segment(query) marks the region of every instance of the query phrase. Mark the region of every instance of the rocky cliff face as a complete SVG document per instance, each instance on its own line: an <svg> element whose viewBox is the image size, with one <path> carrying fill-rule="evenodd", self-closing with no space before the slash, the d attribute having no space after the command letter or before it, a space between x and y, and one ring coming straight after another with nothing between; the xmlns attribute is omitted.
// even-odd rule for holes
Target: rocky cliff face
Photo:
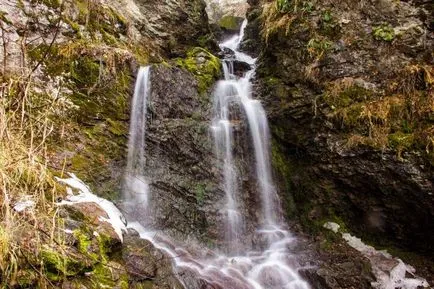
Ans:
<svg viewBox="0 0 434 289"><path fill-rule="evenodd" d="M115 198L119 192L128 131L129 105L135 72L138 66L176 56L185 56L188 49L197 46L207 46L212 40L203 1L132 1L56 1L10 1L0 4L4 47L0 52L3 60L3 75L16 75L27 74L33 79L39 93L44 96L34 100L37 107L53 106L51 118L55 120L53 133L50 139L50 159L55 170L60 172L64 169L75 172L94 187L97 192Z"/></svg>
<svg viewBox="0 0 434 289"><path fill-rule="evenodd" d="M433 135L434 98L433 91L433 49L431 4L415 2L371 1L277 1L248 1L253 5L248 17L250 21L244 48L259 55L256 86L258 98L262 98L269 115L273 133L273 149L274 165L282 188L286 193L288 214L301 221L305 229L315 233L327 219L344 223L351 230L378 245L397 247L405 251L419 252L426 256L432 256L434 204ZM261 48L252 45L253 39L261 39Z"/></svg>
<svg viewBox="0 0 434 289"><path fill-rule="evenodd" d="M420 1L277 1L250 0L249 22L243 47L259 56L256 83L257 97L262 99L268 111L273 133L273 163L289 216L313 237L300 244L305 265L312 265L311 260L320 260L320 270L301 272L319 288L370 288L373 280L367 259L321 229L325 221L334 221L375 243L432 256L434 203L433 198L433 124L432 17L429 3ZM35 178L29 168L11 171L10 167L29 155L15 156L22 148L9 151L0 158L2 166L20 177L19 192L49 175L72 171L91 185L95 193L118 200L124 170L131 94L137 66L158 62L152 69L152 93L150 97L146 161L151 193L156 209L152 216L137 214L180 238L198 239L213 246L224 230L220 211L224 195L208 129L211 118L210 90L220 75L220 62L207 50L216 48L202 0L42 1L8 1L0 3L2 78L2 108L0 116L12 123L45 123L35 129L13 126L12 132L23 131L22 140L30 139L30 152L35 154L34 134L44 150L31 162L50 165ZM131 230L123 241L99 218L107 214L97 205L88 203L60 209L53 204L66 194L49 177L40 197L49 204L36 204L37 211L13 215L29 223L22 227L38 234L2 234L9 243L22 249L17 255L1 252L0 271L12 287L92 288L96 286L118 288L182 288L172 276L170 260ZM247 152L237 152L245 178L240 181L246 197L254 185L248 177L254 175L251 157ZM243 214L255 219L255 199L246 199ZM2 260L15 261L21 269L13 274ZM237 141L244 141L243 147L249 147L248 138L236 127ZM418 264L426 261L413 253L406 255ZM245 3L234 1L243 9L235 9L236 16L242 15ZM425 264L425 276L434 275ZM9 153L13 158L2 161ZM2 220L0 230L7 228ZM27 240L40 240L37 245Z"/></svg>
<svg viewBox="0 0 434 289"><path fill-rule="evenodd" d="M15 216L29 228L27 237L7 231L11 224L9 218L3 218L0 227L2 234L11 235L7 248L27 248L28 239L38 240L31 244L31 259L26 262L25 255L18 253L18 275L9 270L14 255L5 249L1 256L0 282L18 288L27 288L36 286L52 288L148 288L179 288L180 285L167 276L172 275L170 260L163 261L163 255L133 233L125 237L123 246L98 218L106 216L98 205L90 203L57 214L57 206L53 203L65 196L65 191L55 184L53 175L59 176L66 172L73 172L90 185L95 193L110 199L118 200L124 171L131 97L133 93L134 77L138 66L156 62L165 63L156 66L153 74L155 86L152 102L148 160L150 177L158 173L164 178L154 180L151 185L161 196L172 199L161 205L166 211L157 217L156 222L165 222L165 217L170 216L168 226L200 238L209 233L204 211L214 208L209 199L218 200L221 194L215 184L215 173L211 165L212 147L208 140L209 99L206 94L220 74L220 62L205 49L215 47L203 1L15 1L11 0L0 3L1 43L2 154L11 155L5 162L8 166L32 155L41 167L34 179L44 186L40 195L30 195L36 189L23 178L17 181L17 196L7 188L7 197L14 202L27 192L29 198L38 198L35 211ZM23 147L17 150L10 147L12 136L9 132L22 132ZM35 230L37 219L44 220L44 230ZM53 238L47 238L45 228L50 228L57 233ZM28 154L19 155L26 147L30 142ZM3 139L3 128L7 130L8 140ZM62 229L64 222L68 224L68 233ZM18 108L23 113L21 117L15 117ZM38 142L37 149L31 146L33 141ZM1 216L10 215L1 209ZM210 239L218 233L211 232ZM45 219L54 219L52 224ZM46 253L40 246L48 248ZM16 150L18 157L12 154Z"/></svg>
<svg viewBox="0 0 434 289"><path fill-rule="evenodd" d="M226 16L237 17L244 18L247 10L249 6L248 5L247 1L243 0L206 0L207 6L207 12L209 16L211 22L218 22L222 18Z"/></svg>

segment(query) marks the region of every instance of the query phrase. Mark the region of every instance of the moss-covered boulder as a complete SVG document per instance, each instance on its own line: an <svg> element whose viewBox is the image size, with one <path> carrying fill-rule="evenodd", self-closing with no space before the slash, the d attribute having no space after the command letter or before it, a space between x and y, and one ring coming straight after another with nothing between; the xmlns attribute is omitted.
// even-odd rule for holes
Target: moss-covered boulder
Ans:
<svg viewBox="0 0 434 289"><path fill-rule="evenodd" d="M224 31L229 34L234 34L239 32L241 25L244 19L243 18L229 15L222 17L218 22L219 27Z"/></svg>
<svg viewBox="0 0 434 289"><path fill-rule="evenodd" d="M209 91L211 87L221 75L221 64L220 59L215 56L211 53L205 49L199 47L195 47L187 52L187 58L180 58L176 60L176 65L180 67L185 69L194 75L197 80L197 86L199 93L203 94Z"/></svg>

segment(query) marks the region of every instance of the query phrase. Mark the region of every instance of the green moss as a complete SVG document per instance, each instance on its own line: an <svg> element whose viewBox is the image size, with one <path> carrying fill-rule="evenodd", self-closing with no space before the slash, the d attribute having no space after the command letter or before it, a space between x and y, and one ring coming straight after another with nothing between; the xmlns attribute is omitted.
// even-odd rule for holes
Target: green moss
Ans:
<svg viewBox="0 0 434 289"><path fill-rule="evenodd" d="M351 85L351 86L340 89L335 88L330 90L326 90L323 96L323 100L333 109L348 107L352 104L358 102L363 102L368 100L372 98L372 92L364 88L357 85Z"/></svg>
<svg viewBox="0 0 434 289"><path fill-rule="evenodd" d="M206 186L202 184L197 184L195 189L196 199L199 205L202 205L204 201L206 193Z"/></svg>
<svg viewBox="0 0 434 289"><path fill-rule="evenodd" d="M110 120L112 119L107 119L107 123L109 124L109 131L114 135L118 136L122 136L126 135L127 129L125 122Z"/></svg>
<svg viewBox="0 0 434 289"><path fill-rule="evenodd" d="M86 267L85 263L77 259L72 256L58 252L50 248L46 247L41 250L41 259L46 270L46 275L50 280L57 281L69 276L74 276L78 274L83 271Z"/></svg>
<svg viewBox="0 0 434 289"><path fill-rule="evenodd" d="M310 55L311 55L317 58L321 58L324 54L330 50L331 50L332 46L333 43L326 38L318 37L309 40L307 44L307 49Z"/></svg>
<svg viewBox="0 0 434 289"><path fill-rule="evenodd" d="M187 52L187 58L181 58L176 60L176 64L181 67L187 70L193 74L197 80L198 84L198 90L200 94L204 94L215 82L219 78L221 74L221 64L220 59L215 56L208 51L200 47L196 47Z"/></svg>
<svg viewBox="0 0 434 289"><path fill-rule="evenodd" d="M29 58L36 63L42 60L42 68L48 77L62 76L65 81L63 85L71 92L67 96L74 105L58 118L54 119L55 123L68 123L69 128L76 127L76 132L68 131L68 136L86 133L78 138L83 146L77 154L71 159L67 160L67 165L74 171L78 173L81 178L92 186L96 176L110 174L110 161L116 160L123 156L124 151L125 137L128 133L127 124L129 113L129 102L133 80L129 66L123 54L119 54L115 51L110 51L102 55L95 52L95 47L84 41L79 41L74 43L65 43L51 46L49 55L44 57L48 49L48 45L40 45L29 50ZM63 151L66 147L72 151L76 151L76 144L69 141L62 143L63 138L53 138L56 147ZM97 192L112 196L114 190L110 188L108 181L104 187L97 186L105 191Z"/></svg>
<svg viewBox="0 0 434 289"><path fill-rule="evenodd" d="M218 23L220 27L226 30L238 30L240 25L242 21L242 18L237 17L228 15L221 18Z"/></svg>
<svg viewBox="0 0 434 289"><path fill-rule="evenodd" d="M91 240L87 235L87 234L82 231L84 230L78 229L74 231L74 235L77 239L78 242L77 246L79 251L80 252L84 254L88 254L90 245L91 245Z"/></svg>
<svg viewBox="0 0 434 289"><path fill-rule="evenodd" d="M281 13L285 13L289 12L291 7L290 2L290 0L276 0L276 4L277 10Z"/></svg>
<svg viewBox="0 0 434 289"><path fill-rule="evenodd" d="M403 150L410 149L414 144L414 135L412 134L407 134L402 132L398 132L389 135L389 144L391 147L401 151Z"/></svg>
<svg viewBox="0 0 434 289"><path fill-rule="evenodd" d="M197 43L198 43L200 47L211 47L213 46L215 42L215 38L214 38L213 34L206 34L208 35L203 35L199 37Z"/></svg>
<svg viewBox="0 0 434 289"><path fill-rule="evenodd" d="M98 286L94 288L114 288L116 284L116 283L113 279L113 275L111 269L106 266L103 264L98 264L90 274L91 274L91 280L94 285Z"/></svg>
<svg viewBox="0 0 434 289"><path fill-rule="evenodd" d="M40 277L35 270L31 269L32 270L26 269L28 270L22 270L18 271L16 278L16 281L20 287L21 288L35 288L35 285Z"/></svg>
<svg viewBox="0 0 434 289"><path fill-rule="evenodd" d="M80 171L78 172L85 170L89 165L89 159L83 155L79 154L76 154L71 160L72 167L77 171Z"/></svg>
<svg viewBox="0 0 434 289"><path fill-rule="evenodd" d="M12 25L12 22L6 17L7 13L3 11L0 11L0 21L1 21L9 25Z"/></svg>
<svg viewBox="0 0 434 289"><path fill-rule="evenodd" d="M271 87L272 87L276 85L280 85L282 82L279 78L273 77L270 76L265 79L266 84Z"/></svg>
<svg viewBox="0 0 434 289"><path fill-rule="evenodd" d="M390 42L394 40L395 36L395 32L393 28L393 27L388 24L382 24L382 25L374 27L373 30L373 35L376 40L382 40L388 42Z"/></svg>
<svg viewBox="0 0 434 289"><path fill-rule="evenodd" d="M271 146L272 160L272 164L273 168L282 180L281 184L282 183L284 191L287 192L283 200L285 203L285 207L289 217L295 216L296 212L296 208L294 200L292 193L291 174L294 168L292 167L290 162L287 159L284 154L275 140L274 139Z"/></svg>
<svg viewBox="0 0 434 289"><path fill-rule="evenodd" d="M324 11L321 19L320 28L320 33L325 36L329 37L329 38L337 40L340 38L341 26L337 21L330 10L325 10L327 11Z"/></svg>
<svg viewBox="0 0 434 289"><path fill-rule="evenodd" d="M48 7L55 8L55 9L60 8L61 4L61 1L59 0L41 0L39 1Z"/></svg>

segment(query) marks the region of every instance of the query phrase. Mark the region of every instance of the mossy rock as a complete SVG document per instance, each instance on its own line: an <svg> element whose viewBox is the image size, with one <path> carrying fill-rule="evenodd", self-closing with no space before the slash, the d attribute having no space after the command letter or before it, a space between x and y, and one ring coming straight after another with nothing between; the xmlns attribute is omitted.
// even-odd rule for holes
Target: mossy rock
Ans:
<svg viewBox="0 0 434 289"><path fill-rule="evenodd" d="M86 271L86 270L90 265L86 262L85 258L73 253L69 252L60 252L46 246L42 250L40 254L41 259L43 263L48 278L53 281L58 281L66 277L75 276Z"/></svg>
<svg viewBox="0 0 434 289"><path fill-rule="evenodd" d="M178 58L176 61L176 65L187 70L192 73L195 77L198 83L198 90L200 94L203 94L209 90L209 89L221 75L221 62L219 58L215 56L204 48L197 47L187 51L187 58Z"/></svg>
<svg viewBox="0 0 434 289"><path fill-rule="evenodd" d="M337 85L332 89L326 90L323 96L323 99L332 109L348 107L353 103L362 102L372 99L373 92L362 87L357 85L352 85L345 87L346 86L340 87L336 87Z"/></svg>
<svg viewBox="0 0 434 289"><path fill-rule="evenodd" d="M382 25L374 27L373 30L373 35L376 40L382 40L388 42L392 42L395 38L395 32L393 27L388 24L382 24Z"/></svg>
<svg viewBox="0 0 434 289"><path fill-rule="evenodd" d="M399 156L402 151L411 149L414 145L415 141L414 134L410 134L401 132L397 132L392 134L391 133L388 137L389 141L389 146L396 150L397 150Z"/></svg>
<svg viewBox="0 0 434 289"><path fill-rule="evenodd" d="M109 262L105 264L97 264L92 271L88 273L90 281L93 287L91 288L116 288L125 289L129 288L128 281L128 277L122 265L118 263L114 262Z"/></svg>
<svg viewBox="0 0 434 289"><path fill-rule="evenodd" d="M113 175L113 170L120 170L123 161L128 132L129 106L134 81L131 68L135 55L121 50L108 50L84 41L54 44L50 49L47 45L39 45L29 51L29 58L35 63L41 62L41 68L48 79L63 78L63 85L66 89L65 97L68 108L60 114L53 117L53 121L58 127L55 131L61 131L67 128L62 137L53 135L49 142L54 152L59 152L67 150L71 152L65 160L68 171L73 171L91 187L98 194L112 199L117 197L120 190L120 180L108 177ZM44 57L46 50L49 49L49 55Z"/></svg>
<svg viewBox="0 0 434 289"><path fill-rule="evenodd" d="M219 20L218 24L220 28L226 31L235 32L239 31L243 21L243 18L229 15L223 17Z"/></svg>

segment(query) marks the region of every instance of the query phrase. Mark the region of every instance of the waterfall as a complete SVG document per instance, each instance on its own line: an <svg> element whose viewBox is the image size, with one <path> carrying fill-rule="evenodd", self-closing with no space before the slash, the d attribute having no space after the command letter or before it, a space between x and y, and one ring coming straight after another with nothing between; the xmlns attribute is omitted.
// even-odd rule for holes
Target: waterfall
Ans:
<svg viewBox="0 0 434 289"><path fill-rule="evenodd" d="M229 119L229 109L234 97L237 93L236 84L231 78L232 74L229 72L232 68L226 63L224 63L224 69L225 81L218 81L214 95L214 117L211 128L213 132L217 154L218 158L223 160L224 188L226 195L226 206L225 210L226 214L226 244L230 244L230 251L237 252L240 248L239 240L243 233L244 229L242 217L238 207L236 184L237 176L236 170L234 166L232 150L233 140L232 124Z"/></svg>
<svg viewBox="0 0 434 289"><path fill-rule="evenodd" d="M255 59L238 50L247 22L245 21L239 34L221 44L222 48L233 50L234 59L223 59L224 79L218 82L214 94L214 115L211 126L214 136L216 152L222 164L223 185L226 196L226 204L224 210L227 221L226 234L227 247L224 254L206 249L202 252L189 252L187 248L192 248L186 244L181 244L160 232L152 231L145 218L153 204L148 203L149 190L145 174L145 144L147 99L151 91L150 74L150 67L141 68L138 72L131 112L130 135L128 146L128 162L125 174L124 195L127 206L131 211L127 216L130 228L137 230L141 237L148 240L171 260L174 268L174 273L184 288L193 289L207 288L222 289L309 289L308 284L298 275L295 256L288 250L295 240L283 225L279 223L280 211L277 194L272 179L269 155L269 134L266 114L260 102L252 98L251 81L255 72ZM237 186L240 177L237 173L236 157L234 147L233 113L231 109L233 104L238 104L247 120L249 133L254 149L253 155L257 186L260 202L260 218L256 225L256 238L262 245L255 249L251 246L241 249L240 245L245 237L245 220L239 210L244 205L241 196L242 190ZM251 70L247 71L243 77L238 78L234 72L234 61L246 62L251 66Z"/></svg>
<svg viewBox="0 0 434 289"><path fill-rule="evenodd" d="M126 168L123 192L127 207L127 214L135 216L140 215L146 215L148 207L148 193L149 191L147 182L145 178L145 136L146 132L147 100L151 89L150 78L150 73L151 69L148 65L147 67L141 67L138 72L132 104L128 146L127 166Z"/></svg>
<svg viewBox="0 0 434 289"><path fill-rule="evenodd" d="M257 257L249 260L254 262L247 274L248 280L256 288L308 288L307 284L301 279L296 271L290 265L291 254L288 249L294 240L290 233L279 222L280 206L272 178L269 153L270 149L269 141L270 137L267 117L261 102L252 98L251 81L255 73L255 59L240 51L239 47L244 35L244 30L247 24L247 19L242 24L241 33L220 44L221 49L229 50L234 54L223 61L224 80L218 81L214 94L214 118L211 126L214 136L218 157L224 162L223 171L224 185L226 196L227 239L228 244L236 244L235 249L238 249L238 244L243 235L244 224L239 209L242 205L238 194L236 170L234 166L232 125L230 109L232 104L240 104L247 119L250 136L253 143L256 177L261 202L260 206L262 215L257 226L257 233L266 243L266 249L262 252L249 251L248 255ZM250 65L251 69L238 79L234 72L234 61L244 62ZM229 253L240 253L230 248Z"/></svg>
<svg viewBox="0 0 434 289"><path fill-rule="evenodd" d="M213 132L218 157L223 161L224 188L226 195L226 241L230 248L226 248L232 253L238 253L240 248L239 240L242 238L245 225L239 209L239 200L236 184L237 176L233 161L232 149L233 141L232 124L230 118L230 108L233 103L237 103L241 105L247 117L249 127L254 146L256 165L256 173L261 195L263 222L268 225L272 225L276 223L275 208L272 204L276 199L274 187L272 183L269 156L269 136L267 118L264 110L260 102L251 98L251 79L254 75L254 69L255 59L239 51L238 48L243 37L247 21L243 21L240 34L219 45L223 49L230 49L234 54L234 58L224 59L223 64L224 80L218 81L214 94L214 117L211 128ZM238 80L234 73L234 60L245 62L253 68Z"/></svg>

